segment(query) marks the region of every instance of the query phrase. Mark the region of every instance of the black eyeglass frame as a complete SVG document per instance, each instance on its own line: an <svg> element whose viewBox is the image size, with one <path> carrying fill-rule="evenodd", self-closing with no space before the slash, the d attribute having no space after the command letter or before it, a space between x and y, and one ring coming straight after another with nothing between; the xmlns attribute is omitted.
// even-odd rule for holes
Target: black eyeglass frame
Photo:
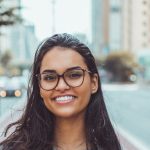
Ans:
<svg viewBox="0 0 150 150"><path fill-rule="evenodd" d="M59 82L60 78L63 78L64 81L68 86L73 88L81 86L83 84L85 75L85 72L89 73L91 76L92 72L90 71L82 68L78 68L75 70L82 70L83 72L83 79L80 85L76 86L73 86L69 85L65 79L64 75L67 71L68 73L68 70L64 71L63 74L60 74L56 73L56 74L58 78L56 85L55 84L54 88L48 90L43 88L41 84L40 83L41 78L41 74L45 74L47 73L42 73L36 74L36 76L38 79L40 87L44 90L49 91L54 90L57 86ZM71 70L70 68L69 70Z"/></svg>

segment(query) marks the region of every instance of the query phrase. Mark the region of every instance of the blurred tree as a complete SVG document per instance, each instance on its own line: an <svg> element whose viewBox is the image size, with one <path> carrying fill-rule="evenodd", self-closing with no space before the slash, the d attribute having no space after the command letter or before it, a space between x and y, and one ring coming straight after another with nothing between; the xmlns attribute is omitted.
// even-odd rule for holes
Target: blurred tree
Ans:
<svg viewBox="0 0 150 150"><path fill-rule="evenodd" d="M119 81L126 82L131 81L131 77L136 74L136 70L138 70L139 66L133 54L134 53L132 53L128 51L114 51L112 52L106 57L105 62L105 66L104 66L106 70L112 74L112 80L115 81Z"/></svg>
<svg viewBox="0 0 150 150"><path fill-rule="evenodd" d="M95 62L98 67L102 67L105 60L105 56L103 55L102 55L98 57L97 56L93 56L95 57Z"/></svg>
<svg viewBox="0 0 150 150"><path fill-rule="evenodd" d="M12 55L10 51L8 50L7 50L1 55L0 60L0 62L3 67L7 69L10 62L12 58Z"/></svg>
<svg viewBox="0 0 150 150"><path fill-rule="evenodd" d="M0 0L0 29L1 29L2 26L7 26L12 25L18 22L22 22L23 21L21 17L18 12L18 11L23 8L19 6L11 6L12 0ZM12 58L12 56L9 50L6 50L5 53L2 53L1 51L1 47L0 48L0 64L2 68L1 70L4 69L6 73L8 70L9 72L8 66L9 68L9 64ZM2 34L0 30L0 32L0 36L4 35L3 34L3 32ZM9 5L6 4L8 3ZM1 46L1 44L0 45Z"/></svg>
<svg viewBox="0 0 150 150"><path fill-rule="evenodd" d="M16 7L18 6L14 7L4 7L6 6L2 3L7 0L0 0L0 27L3 26L12 25L16 23L17 22L21 22L22 20L22 18L15 12L20 9L22 8L20 6Z"/></svg>

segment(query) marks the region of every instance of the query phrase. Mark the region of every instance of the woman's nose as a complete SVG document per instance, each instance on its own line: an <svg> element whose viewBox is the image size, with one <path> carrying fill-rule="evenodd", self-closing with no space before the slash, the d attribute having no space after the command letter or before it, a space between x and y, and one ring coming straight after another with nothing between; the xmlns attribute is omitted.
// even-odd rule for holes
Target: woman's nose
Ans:
<svg viewBox="0 0 150 150"><path fill-rule="evenodd" d="M55 90L65 90L70 88L62 77L61 77L58 82L57 86L56 86Z"/></svg>

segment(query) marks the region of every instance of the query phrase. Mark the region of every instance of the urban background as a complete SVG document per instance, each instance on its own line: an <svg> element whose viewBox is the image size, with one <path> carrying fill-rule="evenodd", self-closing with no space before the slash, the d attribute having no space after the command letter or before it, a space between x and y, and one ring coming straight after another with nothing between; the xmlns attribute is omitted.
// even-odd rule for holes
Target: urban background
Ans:
<svg viewBox="0 0 150 150"><path fill-rule="evenodd" d="M150 0L82 0L82 2L79 0L44 0L40 2L33 0L0 0L0 114L1 126L5 126L6 117L8 118L10 114L8 112L14 113L16 108L24 104L26 95L24 94L27 88L31 66L33 61L34 54L39 43L45 38L59 32L67 32L74 35L89 46L95 57L101 78L102 82L102 86L108 107L108 110L119 130L128 140L133 146L140 150L145 150L150 148L149 142L150 136L150 106L150 96L149 92L150 86ZM39 23L43 23L41 27ZM14 91L14 94L9 90Z"/></svg>

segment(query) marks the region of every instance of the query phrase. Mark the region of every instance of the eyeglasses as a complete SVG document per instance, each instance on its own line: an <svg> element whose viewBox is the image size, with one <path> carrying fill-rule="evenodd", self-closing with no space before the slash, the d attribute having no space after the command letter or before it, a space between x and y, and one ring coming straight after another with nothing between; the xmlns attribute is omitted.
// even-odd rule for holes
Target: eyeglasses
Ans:
<svg viewBox="0 0 150 150"><path fill-rule="evenodd" d="M40 87L43 89L48 91L51 90L55 89L57 86L61 77L62 77L66 84L70 87L78 87L82 85L84 80L85 72L91 73L91 72L85 69L79 68L75 68L77 69L70 69L66 70L63 74L59 75L56 71L52 71L46 72L39 74L35 75L38 77Z"/></svg>

